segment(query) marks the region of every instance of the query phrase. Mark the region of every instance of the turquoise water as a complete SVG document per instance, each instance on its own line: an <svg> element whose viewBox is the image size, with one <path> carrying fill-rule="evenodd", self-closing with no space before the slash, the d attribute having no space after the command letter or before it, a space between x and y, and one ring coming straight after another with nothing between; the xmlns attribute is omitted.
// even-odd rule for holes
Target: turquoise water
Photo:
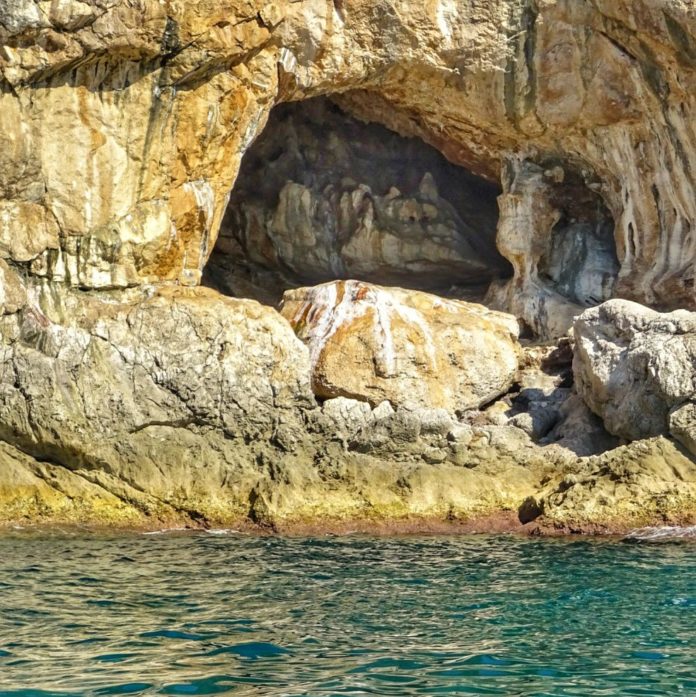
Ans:
<svg viewBox="0 0 696 697"><path fill-rule="evenodd" d="M693 541L657 542L536 540L507 537L337 538L303 539L202 534L109 536L84 534L20 532L0 537L0 694L21 696L151 694L174 695L477 695L535 696L696 695L696 545Z"/></svg>

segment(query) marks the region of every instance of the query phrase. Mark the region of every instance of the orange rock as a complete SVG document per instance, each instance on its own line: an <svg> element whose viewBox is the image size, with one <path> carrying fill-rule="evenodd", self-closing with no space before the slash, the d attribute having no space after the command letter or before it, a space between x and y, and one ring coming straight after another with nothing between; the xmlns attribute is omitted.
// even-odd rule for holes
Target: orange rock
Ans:
<svg viewBox="0 0 696 697"><path fill-rule="evenodd" d="M399 406L442 408L455 411L478 407L505 392L512 385L518 366L518 324L512 316L490 311L480 305L445 299L422 292L383 287L355 281L340 281L286 292L281 311L310 350L313 388L318 396L327 398L341 396L363 399L375 405L386 399Z"/></svg>

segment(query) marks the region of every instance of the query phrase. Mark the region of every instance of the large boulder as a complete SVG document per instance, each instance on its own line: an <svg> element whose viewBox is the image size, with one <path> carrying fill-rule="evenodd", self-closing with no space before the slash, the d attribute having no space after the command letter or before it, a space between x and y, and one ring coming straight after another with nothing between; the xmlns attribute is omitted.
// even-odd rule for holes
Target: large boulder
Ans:
<svg viewBox="0 0 696 697"><path fill-rule="evenodd" d="M355 281L339 281L314 287L288 291L285 295L281 311L310 350L314 391L318 396L326 398L342 396L364 400L376 405L386 399L398 406L440 408L459 411L478 407L507 391L513 383L518 366L518 324L514 317L490 311L480 305L445 299L421 292L383 287Z"/></svg>
<svg viewBox="0 0 696 697"><path fill-rule="evenodd" d="M59 448L87 436L102 442L156 427L188 428L215 427L230 438L269 438L274 434L279 416L313 404L308 377L308 352L277 313L253 301L232 300L207 289L161 288L154 292L112 296L112 301L77 293L56 294L49 290L31 289L26 305L17 313L3 318L0 329L3 370L0 386L0 419L5 429L12 424L18 440L52 442Z"/></svg>
<svg viewBox="0 0 696 697"><path fill-rule="evenodd" d="M602 418L608 431L628 441L660 435L670 431L670 413L693 400L696 395L696 313L681 310L662 314L627 300L612 300L581 314L574 326L576 346L573 368L578 392L592 410ZM693 411L684 411L674 420L676 437L688 431L687 416Z"/></svg>

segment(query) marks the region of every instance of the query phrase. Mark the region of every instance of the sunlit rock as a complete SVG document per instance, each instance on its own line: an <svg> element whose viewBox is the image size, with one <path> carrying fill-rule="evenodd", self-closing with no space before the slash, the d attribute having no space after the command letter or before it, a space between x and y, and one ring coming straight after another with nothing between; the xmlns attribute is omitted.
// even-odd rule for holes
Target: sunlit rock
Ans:
<svg viewBox="0 0 696 697"><path fill-rule="evenodd" d="M505 392L512 384L518 365L517 321L511 316L493 312L479 305L444 299L417 291L381 287L354 281L346 281L289 291L285 295L281 311L309 348L312 366L312 384L317 395L326 398L343 396L366 400L376 404L387 399L394 405L437 408L457 411L480 406Z"/></svg>
<svg viewBox="0 0 696 697"><path fill-rule="evenodd" d="M520 237L540 243L517 268L516 282L499 296L501 307L522 317L543 336L557 335L577 309L616 295L667 308L694 305L696 195L693 172L694 129L693 11L688 0L636 0L632 3L520 2L481 3L468 0L442 8L440 3L402 3L397 13L389 0L345 0L339 4L225 0L208 4L141 2L5 2L0 19L0 75L5 86L0 94L0 210L4 212L0 241L12 261L31 265L30 272L82 288L116 288L167 279L197 285L212 250L244 154L263 129L273 105L329 94L350 114L431 143L453 163L498 184L509 179L500 164L518 160L550 173L538 195L502 204L500 250L515 264L508 231L515 227ZM293 234L296 226L320 240L297 201L321 202L311 190L286 192L288 211L278 222ZM568 212L579 182L596 197L602 220L584 220ZM386 232L378 224L359 234L347 262L363 265L378 245L367 231ZM444 240L422 258L429 264L450 263L451 241ZM397 257L415 263L404 239L396 236ZM288 258L298 266L306 250L301 247ZM537 210L559 211L556 222L545 214L536 219ZM402 190L403 208L412 207L411 194Z"/></svg>
<svg viewBox="0 0 696 697"><path fill-rule="evenodd" d="M669 412L693 400L696 390L696 313L681 310L662 314L630 301L613 300L581 314L574 327L576 344L574 366L577 390L592 410L602 418L608 431L625 439L633 440L669 433Z"/></svg>

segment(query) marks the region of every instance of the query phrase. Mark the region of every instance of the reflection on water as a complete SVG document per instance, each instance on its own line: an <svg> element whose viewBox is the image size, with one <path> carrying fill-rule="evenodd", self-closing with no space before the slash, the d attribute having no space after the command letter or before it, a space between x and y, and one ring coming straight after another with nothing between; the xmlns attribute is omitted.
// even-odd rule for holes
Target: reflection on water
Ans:
<svg viewBox="0 0 696 697"><path fill-rule="evenodd" d="M24 531L0 537L0 695L115 695L119 694L313 696L346 695L490 695L559 696L696 694L696 587L696 546L691 542L638 543L531 540L503 537L373 539L361 537L307 539L191 534L112 536L68 533L38 534Z"/></svg>

